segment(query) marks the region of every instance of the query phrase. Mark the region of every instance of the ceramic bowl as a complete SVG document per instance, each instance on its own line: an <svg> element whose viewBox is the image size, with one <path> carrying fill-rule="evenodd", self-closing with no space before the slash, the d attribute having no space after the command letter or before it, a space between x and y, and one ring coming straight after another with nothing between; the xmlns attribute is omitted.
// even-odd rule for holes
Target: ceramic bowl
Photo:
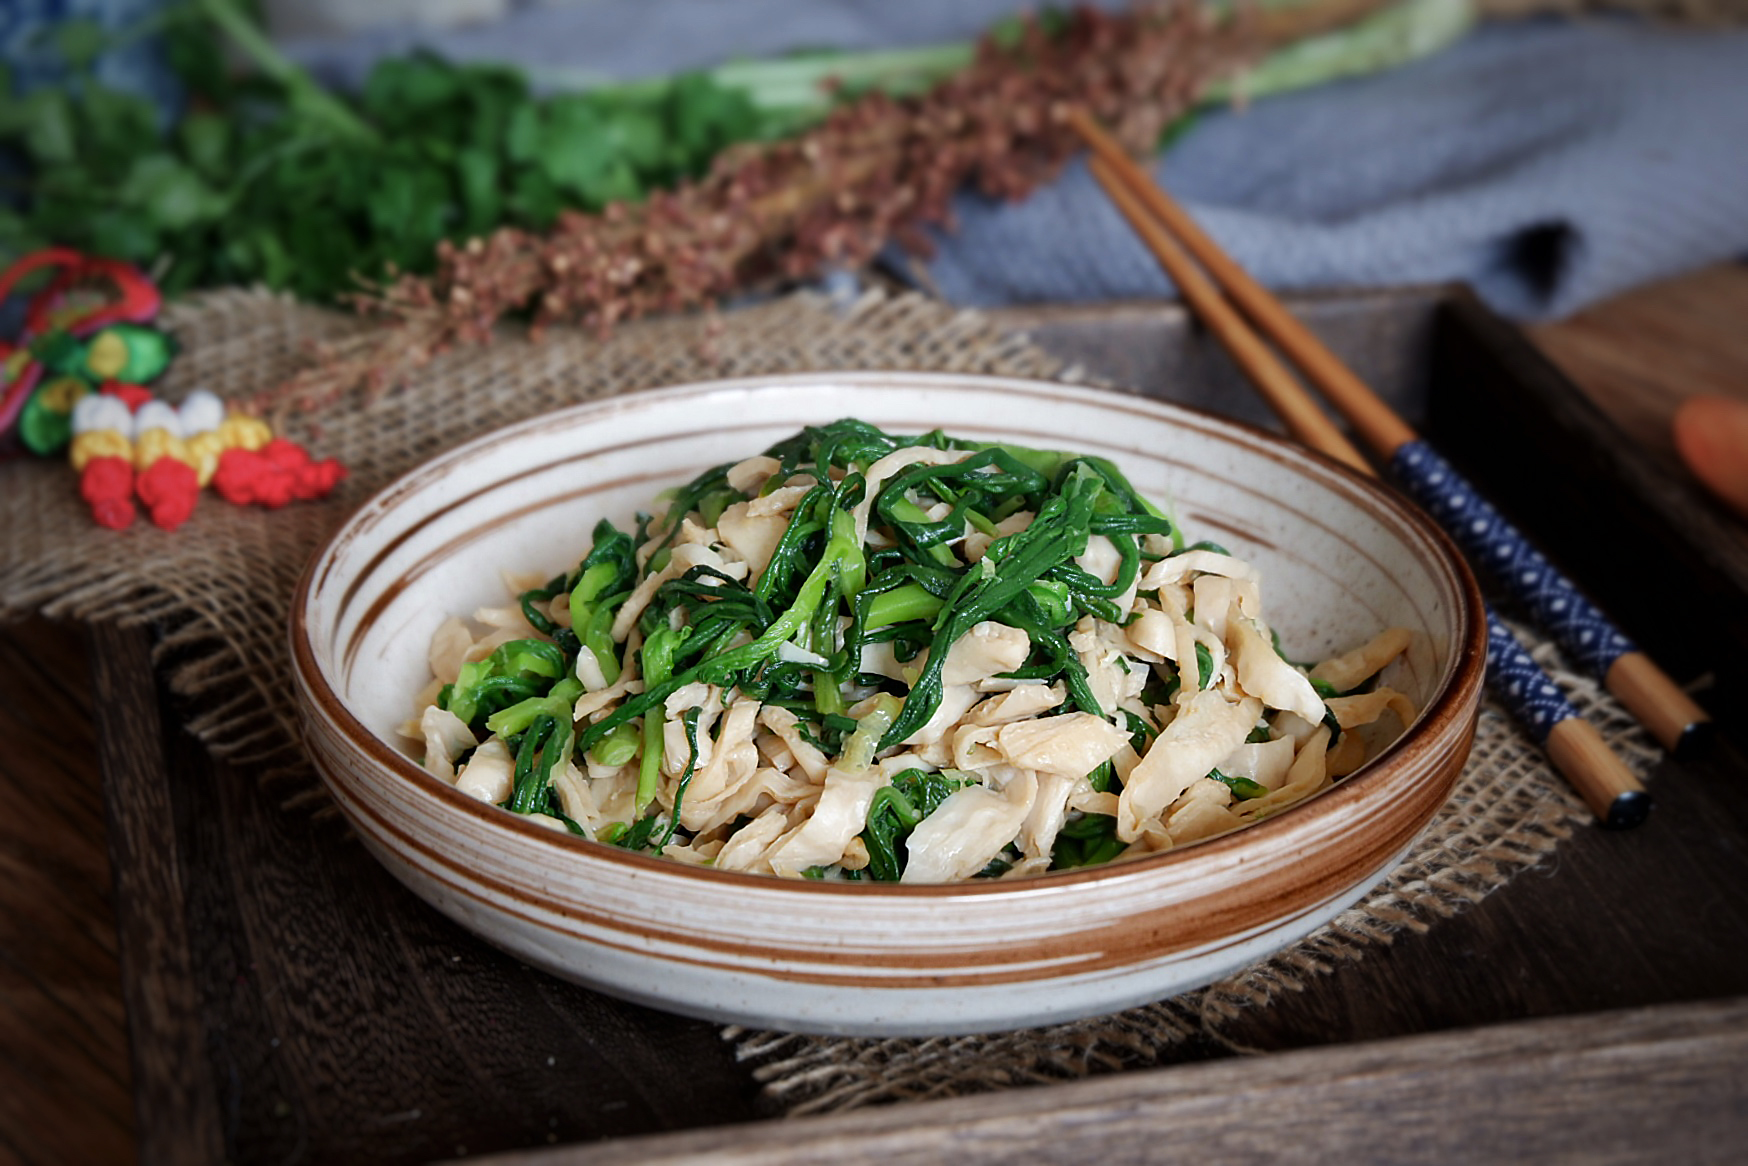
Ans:
<svg viewBox="0 0 1748 1166"><path fill-rule="evenodd" d="M1447 797L1470 748L1483 675L1485 628L1476 584L1447 538L1397 495L1322 457L1235 422L1141 398L1047 383L935 374L838 373L697 384L580 405L479 438L402 477L366 503L312 560L295 599L291 636L306 745L334 798L372 852L418 895L480 936L549 972L631 1000L701 1017L797 1031L918 1035L1000 1030L1107 1012L1203 985L1304 936L1357 900L1393 866ZM443 619L507 599L503 570L554 575L576 563L599 516L626 524L661 489L764 448L803 426L854 415L899 433L933 429L1112 457L1140 491L1167 506L1191 539L1213 538L1262 569L1265 612L1292 659L1318 658L1353 646L1389 625L1411 628L1414 644L1389 678L1423 710L1414 724L1361 770L1317 797L1246 830L1145 859L1025 879L931 886L792 881L687 866L554 832L467 796L423 772L395 731L428 678L427 645Z"/></svg>

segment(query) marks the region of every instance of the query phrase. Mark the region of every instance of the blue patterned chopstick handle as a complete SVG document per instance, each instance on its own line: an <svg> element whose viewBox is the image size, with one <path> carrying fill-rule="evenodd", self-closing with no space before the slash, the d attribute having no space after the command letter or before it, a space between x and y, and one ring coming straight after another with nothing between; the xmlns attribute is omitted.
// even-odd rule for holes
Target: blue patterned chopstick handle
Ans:
<svg viewBox="0 0 1748 1166"><path fill-rule="evenodd" d="M1487 612L1488 624L1487 680L1495 692L1527 730L1538 746L1545 745L1549 733L1556 724L1581 714L1490 608Z"/></svg>
<svg viewBox="0 0 1748 1166"><path fill-rule="evenodd" d="M1602 679L1619 656L1637 650L1634 644L1453 468L1424 441L1412 441L1399 448L1392 459L1391 470L1404 489L1440 523L1476 565L1487 569L1528 609L1534 619L1554 637L1581 667Z"/></svg>

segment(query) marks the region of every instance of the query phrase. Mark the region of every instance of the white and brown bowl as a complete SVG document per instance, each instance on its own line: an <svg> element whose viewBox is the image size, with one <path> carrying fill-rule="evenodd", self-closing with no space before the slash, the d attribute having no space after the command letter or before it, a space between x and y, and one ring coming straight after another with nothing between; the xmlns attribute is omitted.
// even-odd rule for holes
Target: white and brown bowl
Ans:
<svg viewBox="0 0 1748 1166"><path fill-rule="evenodd" d="M1399 496L1317 455L1232 421L1144 399L1055 384L940 374L833 373L706 383L613 398L546 415L475 440L404 476L366 503L311 562L294 601L291 636L306 745L338 804L375 855L419 896L481 936L549 972L627 998L690 1015L800 1031L921 1035L1015 1028L1115 1010L1205 984L1304 936L1357 900L1393 866L1446 798L1470 751L1484 668L1485 626L1477 585L1448 540ZM688 866L557 833L469 797L423 771L395 732L428 679L427 644L440 621L507 598L502 572L556 574L575 565L602 515L626 524L661 489L761 449L804 426L849 416L901 433L932 430L1108 456L1179 521L1190 539L1214 538L1262 569L1265 609L1291 658L1313 659L1351 647L1389 625L1412 629L1414 645L1389 678L1423 710L1412 726L1357 773L1309 801L1239 833L1140 860L1025 879L939 886L790 881Z"/></svg>

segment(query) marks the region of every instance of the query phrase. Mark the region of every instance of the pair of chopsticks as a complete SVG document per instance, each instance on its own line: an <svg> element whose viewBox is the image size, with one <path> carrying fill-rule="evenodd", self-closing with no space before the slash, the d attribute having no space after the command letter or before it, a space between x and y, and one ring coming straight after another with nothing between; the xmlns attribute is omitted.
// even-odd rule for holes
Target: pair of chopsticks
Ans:
<svg viewBox="0 0 1748 1166"><path fill-rule="evenodd" d="M1708 715L1598 610L1469 484L1275 298L1226 255L1090 116L1075 109L1069 121L1091 148L1090 171L1153 253L1188 305L1235 359L1294 438L1368 475L1376 471L1320 407L1275 351L1282 352L1392 472L1400 486L1432 515L1475 562L1489 569L1578 662L1597 677L1668 751L1691 747L1710 727ZM1489 608L1489 679L1502 699L1605 826L1624 828L1642 823L1650 808L1649 794Z"/></svg>

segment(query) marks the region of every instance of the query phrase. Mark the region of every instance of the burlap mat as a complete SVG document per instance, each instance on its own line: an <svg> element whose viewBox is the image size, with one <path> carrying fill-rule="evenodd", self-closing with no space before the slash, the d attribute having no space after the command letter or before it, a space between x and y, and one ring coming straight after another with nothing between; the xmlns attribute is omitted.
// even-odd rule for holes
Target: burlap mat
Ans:
<svg viewBox="0 0 1748 1166"><path fill-rule="evenodd" d="M883 1040L817 1037L765 1031L727 1030L773 1104L790 1117L879 1103L928 1099L1052 1082L1163 1063L1184 1043L1201 1038L1239 1053L1251 1052L1224 1035L1239 1013L1264 1007L1280 993L1292 991L1404 933L1416 933L1480 900L1544 858L1591 815L1502 709L1489 702L1482 711L1474 750L1452 797L1396 868L1366 898L1300 942L1211 986L1124 1012L1061 1025L970 1037ZM1553 648L1514 624L1536 657L1642 778L1658 755L1648 736L1597 683L1572 673Z"/></svg>
<svg viewBox="0 0 1748 1166"><path fill-rule="evenodd" d="M237 508L207 495L189 524L170 534L140 522L120 534L97 528L85 513L72 472L63 463L16 459L0 466L0 620L28 614L156 626L160 663L190 712L189 730L244 772L285 778L288 810L327 803L297 745L285 630L291 593L307 558L358 503L399 473L473 435L559 406L656 385L725 376L835 368L931 369L1034 377L1070 376L1055 359L978 318L915 296L836 303L815 295L800 295L716 316L653 320L626 327L609 340L556 330L537 346L517 336L440 357L411 387L373 402L348 401L313 420L290 418L285 432L351 467L352 475L330 499L274 512ZM1456 794L1397 869L1364 901L1298 945L1211 987L1122 1014L1016 1033L930 1040L849 1040L726 1029L775 1106L793 1114L1053 1081L1158 1061L1192 1034L1219 1036L1225 1022L1403 932L1422 931L1546 857L1587 814L1511 721L1489 706ZM311 345L360 326L345 316L257 292L207 294L173 308L165 319L184 347L162 392L173 400L197 385L231 398L251 395L279 381ZM1534 651L1641 775L1656 755L1646 737L1599 686L1571 674L1546 643Z"/></svg>

